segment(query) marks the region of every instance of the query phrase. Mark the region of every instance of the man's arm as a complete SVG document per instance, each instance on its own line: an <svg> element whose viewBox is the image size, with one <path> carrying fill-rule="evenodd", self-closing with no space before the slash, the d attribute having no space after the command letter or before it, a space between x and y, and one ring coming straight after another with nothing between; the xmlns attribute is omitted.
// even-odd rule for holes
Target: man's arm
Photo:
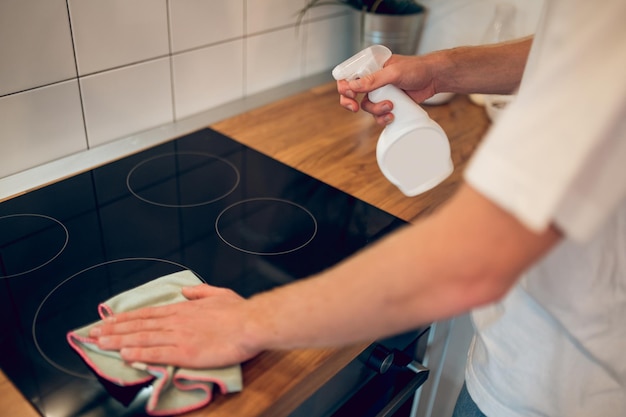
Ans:
<svg viewBox="0 0 626 417"><path fill-rule="evenodd" d="M559 239L559 233L553 228L539 234L529 231L517 220L468 186L464 184L454 197L434 214L389 236L333 268L316 276L244 300L227 290L202 285L186 291L186 296L194 301L118 315L114 320L92 333L100 338L100 346L107 349L122 349L122 356L129 362L157 362L192 367L210 367L242 362L263 350L344 345L359 341L368 341L462 313L474 307L497 300L509 290L522 271L546 253Z"/></svg>
<svg viewBox="0 0 626 417"><path fill-rule="evenodd" d="M439 56L435 52L433 58L441 61L437 66L438 70L435 75L436 92L474 93L497 94L511 94L519 87L532 43L533 37L529 36L521 39L502 43L489 45L460 47L442 51Z"/></svg>
<svg viewBox="0 0 626 417"><path fill-rule="evenodd" d="M475 307L499 300L514 285L521 272L546 253L559 239L559 232L552 228L540 234L532 233L514 218L468 186L464 186L442 209L423 221L405 228L323 274L307 281L253 297L250 302L256 328L252 333L251 339L264 348L288 348L336 345L375 339L463 313Z"/></svg>
<svg viewBox="0 0 626 417"><path fill-rule="evenodd" d="M526 37L518 40L492 45L459 47L434 52L419 56L409 56L393 55L381 70L357 80L349 81L341 80L337 82L341 105L351 111L358 111L357 93L366 93L387 84L391 84L403 90L415 101L420 103L439 92L505 94L514 92L520 83L532 42L532 37ZM384 125L390 122L393 118L391 114L393 103L385 101L374 104L365 97L361 104L363 110L373 114L379 124Z"/></svg>

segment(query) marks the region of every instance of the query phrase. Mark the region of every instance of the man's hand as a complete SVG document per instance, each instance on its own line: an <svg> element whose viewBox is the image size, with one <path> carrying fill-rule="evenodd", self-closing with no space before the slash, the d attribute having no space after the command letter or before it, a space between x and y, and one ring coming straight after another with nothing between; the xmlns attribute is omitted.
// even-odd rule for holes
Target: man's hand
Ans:
<svg viewBox="0 0 626 417"><path fill-rule="evenodd" d="M182 293L189 301L158 307L151 307L118 314L109 319L101 326L92 329L90 336L97 338L99 348L107 350L119 350L123 359L128 362L157 363L194 368L205 368L226 366L240 363L260 353L247 345L245 324L248 318L246 306L247 301L229 289L213 287L206 284L193 287L185 288Z"/></svg>
<svg viewBox="0 0 626 417"><path fill-rule="evenodd" d="M374 73L352 81L341 80L337 82L337 88L340 95L340 104L345 108L354 112L359 110L358 94L367 93L390 83L403 90L415 101L420 103L436 94L433 75L428 63L430 62L429 57L392 55L383 69ZM378 124L385 125L393 121L393 104L389 101L384 101L377 103L373 103L365 96L361 102L360 108L372 114Z"/></svg>

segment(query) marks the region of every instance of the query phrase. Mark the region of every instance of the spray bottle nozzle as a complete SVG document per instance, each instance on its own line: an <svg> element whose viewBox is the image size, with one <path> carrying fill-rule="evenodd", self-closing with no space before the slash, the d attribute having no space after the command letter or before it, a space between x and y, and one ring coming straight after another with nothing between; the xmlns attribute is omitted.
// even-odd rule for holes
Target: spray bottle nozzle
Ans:
<svg viewBox="0 0 626 417"><path fill-rule="evenodd" d="M383 68L384 63L391 57L392 53L387 47L380 45L373 45L359 52L350 58L338 65L333 69L332 74L335 80L353 80L375 72Z"/></svg>

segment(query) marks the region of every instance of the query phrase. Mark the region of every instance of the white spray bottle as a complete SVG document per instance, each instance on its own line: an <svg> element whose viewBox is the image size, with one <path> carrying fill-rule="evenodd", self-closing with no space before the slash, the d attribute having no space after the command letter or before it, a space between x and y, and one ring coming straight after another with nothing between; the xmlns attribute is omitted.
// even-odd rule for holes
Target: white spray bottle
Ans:
<svg viewBox="0 0 626 417"><path fill-rule="evenodd" d="M391 85L387 85L368 93L369 100L375 103L385 100L392 101L394 120L382 131L377 144L377 162L382 172L389 181L395 185L407 196L415 196L433 188L447 178L454 170L450 154L450 147L448 139L442 128L416 103L403 90ZM353 80L382 69L385 62L391 57L392 52L383 45L373 45L363 50L334 68L331 75L337 80Z"/></svg>

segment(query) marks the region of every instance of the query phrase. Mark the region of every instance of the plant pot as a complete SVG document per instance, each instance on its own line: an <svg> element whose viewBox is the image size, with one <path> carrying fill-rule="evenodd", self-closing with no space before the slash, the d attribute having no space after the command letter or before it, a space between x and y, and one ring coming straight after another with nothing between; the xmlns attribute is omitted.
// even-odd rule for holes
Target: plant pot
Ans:
<svg viewBox="0 0 626 417"><path fill-rule="evenodd" d="M389 48L392 52L397 54L412 55L416 53L424 23L425 13L421 12L409 14L397 15L363 12L364 11L355 11L358 21L356 39L360 50L375 44L380 44Z"/></svg>

